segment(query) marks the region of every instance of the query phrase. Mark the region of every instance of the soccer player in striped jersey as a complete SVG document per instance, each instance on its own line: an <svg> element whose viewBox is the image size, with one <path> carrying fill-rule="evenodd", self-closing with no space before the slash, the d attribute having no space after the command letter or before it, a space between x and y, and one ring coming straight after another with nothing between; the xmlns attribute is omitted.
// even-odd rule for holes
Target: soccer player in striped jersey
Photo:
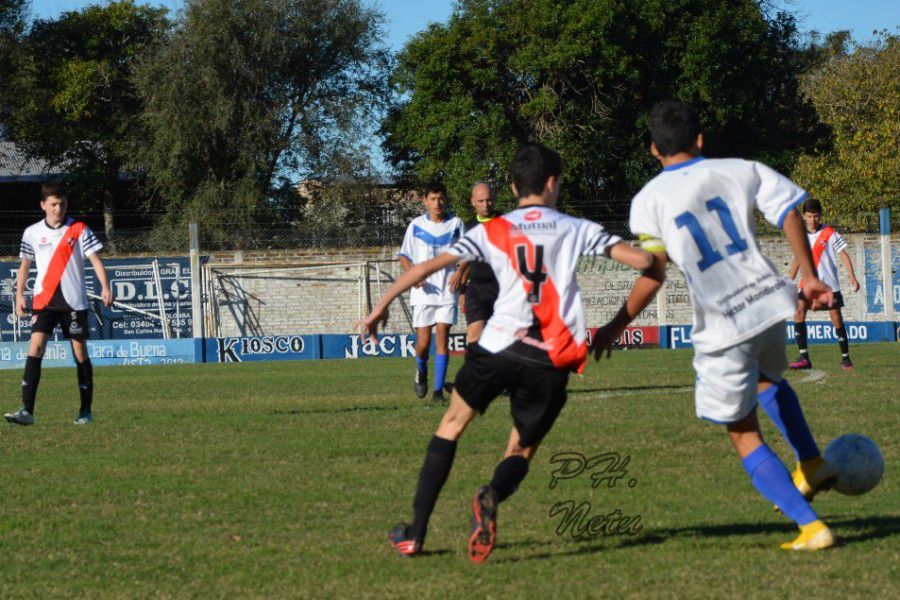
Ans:
<svg viewBox="0 0 900 600"><path fill-rule="evenodd" d="M781 228L803 272L803 294L816 308L832 304L832 290L818 278L801 220L794 208L807 197L805 192L791 181L761 163L736 159L706 159L700 154L703 144L699 118L692 108L679 102L662 102L651 110L651 152L664 168L632 200L629 229L643 239L643 247L655 253L654 267L638 279L619 314L598 332L593 346L597 353L611 345L661 288L668 259L676 263L685 275L693 305L696 384L695 399L697 416L724 425L754 487L800 527L800 536L780 547L790 550L817 550L834 544L832 533L808 504L814 493L833 485L834 471L823 459L806 422L797 396L782 375L787 366L785 319L794 313L795 299L793 288L762 254L755 238L754 213L758 209L769 222ZM761 437L756 409L760 403L793 449L799 463L793 477Z"/></svg>
<svg viewBox="0 0 900 600"><path fill-rule="evenodd" d="M41 373L41 364L47 341L58 324L65 338L70 340L76 365L81 404L75 424L83 425L92 423L93 373L86 345L88 334L87 311L88 307L84 271L85 257L91 262L101 286L101 300L107 307L113 303L113 297L102 262L96 253L103 247L93 232L83 223L66 217L67 196L63 185L53 183L42 186L41 207L45 214L45 219L25 229L20 248L21 262L17 277L16 298L16 314L23 319L28 315L24 292L32 263L36 263L37 273L34 289L31 323L32 330L22 385L22 409L4 416L8 422L23 425L34 425L34 406Z"/></svg>
<svg viewBox="0 0 900 600"><path fill-rule="evenodd" d="M457 288L459 275L454 264L450 265L415 285L410 294L410 303L413 313L413 325L417 336L415 361L417 366L413 389L420 399L427 395L427 368L433 327L435 330L435 373L433 389L433 401L445 401L443 392L449 360L448 345L450 328L457 322L458 302ZM399 254L399 260L404 273L415 265L429 260L440 254L462 235L464 228L462 220L446 212L446 188L441 184L432 184L425 191L424 203L428 212L413 220L408 227Z"/></svg>
<svg viewBox="0 0 900 600"><path fill-rule="evenodd" d="M850 257L846 250L847 244L843 237L832 227L822 225L822 208L819 200L809 199L803 205L802 212L810 246L819 278L834 290L834 303L828 310L837 335L839 347L842 355L842 369L851 371L853 364L849 355L848 338L841 311L844 303L837 271L836 257L840 257L846 268L850 278L851 289L855 292L859 290L859 286ZM791 369L809 369L813 366L808 355L806 317L808 311L812 308L810 302L803 297L801 279L799 297L795 315L795 336L800 355L799 359L789 365ZM799 264L795 257L791 266L790 279L794 280L799 269Z"/></svg>
<svg viewBox="0 0 900 600"><path fill-rule="evenodd" d="M558 154L536 143L522 147L511 165L512 191L518 199L518 209L476 226L441 255L411 268L392 285L362 324L373 337L386 319L390 302L417 282L460 261L479 261L491 266L500 288L497 302L478 342L468 349L463 367L456 376L450 403L427 449L414 498L412 524L399 523L388 535L390 544L401 554L412 556L421 552L430 516L454 460L458 440L475 416L484 412L502 391L509 390L513 426L503 459L497 466L489 483L479 488L472 501L473 515L467 553L473 562L484 562L495 544L497 505L511 496L528 474L529 463L566 402L566 387L570 371L582 372L588 351L582 303L575 275L579 257L586 255L604 255L638 270L651 266L653 256L606 232L600 224L566 215L555 209L560 187L561 162Z"/></svg>

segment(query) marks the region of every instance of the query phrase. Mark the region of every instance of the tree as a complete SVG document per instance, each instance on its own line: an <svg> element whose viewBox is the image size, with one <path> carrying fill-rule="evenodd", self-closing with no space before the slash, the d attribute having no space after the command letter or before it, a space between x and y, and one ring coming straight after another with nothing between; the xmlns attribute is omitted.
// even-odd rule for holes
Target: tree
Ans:
<svg viewBox="0 0 900 600"><path fill-rule="evenodd" d="M461 200L475 179L494 179L505 185L506 168L519 142L536 138L560 150L565 163L565 202L589 200L598 207L633 194L658 168L649 156L648 114L653 102L674 97L697 105L704 121L709 154L762 158L784 170L791 168L795 153L813 144L820 134L812 107L799 96L797 75L801 59L793 17L783 12L768 18L754 0L567 0L461 0L447 24L435 24L412 39L400 53L393 80L403 100L384 120L385 152L397 169L411 180L443 179Z"/></svg>
<svg viewBox="0 0 900 600"><path fill-rule="evenodd" d="M15 76L15 66L18 61L18 50L22 35L26 27L25 11L26 7L26 0L0 0L0 81L9 82ZM8 85L0 86L0 123L6 123L9 117L10 89Z"/></svg>
<svg viewBox="0 0 900 600"><path fill-rule="evenodd" d="M835 51L821 67L807 75L803 81L803 90L811 99L822 121L831 128L830 143L817 151L799 157L794 178L823 203L826 211L850 227L865 227L872 213L885 206L900 210L900 36L884 34L875 42L858 46L849 51L844 48Z"/></svg>
<svg viewBox="0 0 900 600"><path fill-rule="evenodd" d="M240 235L240 225L268 218L281 193L292 193L297 181L309 177L327 180L337 166L359 156L361 138L374 114L387 100L388 51L380 44L382 16L356 0L189 0L175 29L160 52L145 58L135 80L147 108L143 121L147 142L138 159L173 219L202 219L208 233L218 222L221 235Z"/></svg>

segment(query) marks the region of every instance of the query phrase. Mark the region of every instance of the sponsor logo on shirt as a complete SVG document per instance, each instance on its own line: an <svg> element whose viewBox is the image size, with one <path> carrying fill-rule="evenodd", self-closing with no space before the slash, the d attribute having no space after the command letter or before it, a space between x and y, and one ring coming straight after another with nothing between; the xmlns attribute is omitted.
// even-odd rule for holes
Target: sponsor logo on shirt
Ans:
<svg viewBox="0 0 900 600"><path fill-rule="evenodd" d="M527 212L524 216L525 220L530 221L534 221L541 218L542 214L540 210L534 210Z"/></svg>

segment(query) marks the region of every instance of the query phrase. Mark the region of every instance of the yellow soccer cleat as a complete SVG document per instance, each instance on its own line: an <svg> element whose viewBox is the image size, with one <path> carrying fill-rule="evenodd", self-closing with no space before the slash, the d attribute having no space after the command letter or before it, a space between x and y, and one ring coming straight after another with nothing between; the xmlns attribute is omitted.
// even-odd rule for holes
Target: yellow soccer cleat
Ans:
<svg viewBox="0 0 900 600"><path fill-rule="evenodd" d="M834 545L835 540L829 528L828 528L821 520L817 520L804 526L800 526L801 533L795 540L781 544L781 548L785 550L800 551L812 551L824 549Z"/></svg>
<svg viewBox="0 0 900 600"><path fill-rule="evenodd" d="M795 486L801 493L808 502L812 501L817 493L831 489L835 482L836 478L835 469L820 456L811 459L799 463L792 474L792 479Z"/></svg>

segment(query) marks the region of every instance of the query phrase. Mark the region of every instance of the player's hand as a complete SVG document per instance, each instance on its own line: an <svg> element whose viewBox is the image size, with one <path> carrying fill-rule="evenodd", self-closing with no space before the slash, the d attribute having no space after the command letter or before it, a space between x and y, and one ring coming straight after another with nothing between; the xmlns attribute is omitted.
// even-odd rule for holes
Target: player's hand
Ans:
<svg viewBox="0 0 900 600"><path fill-rule="evenodd" d="M363 339L376 339L379 327L382 327L387 324L389 316L389 312L386 306L383 310L375 309L365 318L358 323Z"/></svg>
<svg viewBox="0 0 900 600"><path fill-rule="evenodd" d="M833 293L832 289L819 279L808 280L804 277L803 286L803 295L811 304L812 310L823 310L829 308L833 305L834 301Z"/></svg>
<svg viewBox="0 0 900 600"><path fill-rule="evenodd" d="M27 307L24 297L16 297L16 312L17 316L21 318L25 318L28 316Z"/></svg>
<svg viewBox="0 0 900 600"><path fill-rule="evenodd" d="M462 269L457 269L451 277L449 281L449 291L452 293L456 293L462 286Z"/></svg>
<svg viewBox="0 0 900 600"><path fill-rule="evenodd" d="M615 342L619 337L621 333L615 330L609 325L599 328L593 338L589 351L593 352L595 361L599 361L602 357L604 351L608 360L611 356L611 353Z"/></svg>
<svg viewBox="0 0 900 600"><path fill-rule="evenodd" d="M860 290L860 285L856 277L851 277L850 281L851 285L851 288L853 292L858 292L859 288Z"/></svg>
<svg viewBox="0 0 900 600"><path fill-rule="evenodd" d="M114 297L112 291L107 287L101 291L101 300L104 306L109 307L114 303Z"/></svg>

